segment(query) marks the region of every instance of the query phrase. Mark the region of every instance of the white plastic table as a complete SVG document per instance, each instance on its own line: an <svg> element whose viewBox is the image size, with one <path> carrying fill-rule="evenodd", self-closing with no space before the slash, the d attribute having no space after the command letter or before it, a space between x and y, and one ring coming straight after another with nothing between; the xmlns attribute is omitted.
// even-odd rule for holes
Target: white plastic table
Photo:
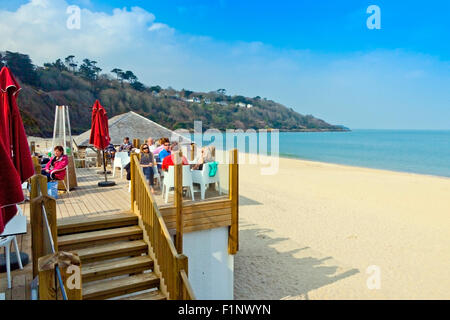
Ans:
<svg viewBox="0 0 450 320"><path fill-rule="evenodd" d="M18 214L12 218L6 225L3 232L0 236L8 236L26 234L27 232L27 220L26 216L20 215Z"/></svg>

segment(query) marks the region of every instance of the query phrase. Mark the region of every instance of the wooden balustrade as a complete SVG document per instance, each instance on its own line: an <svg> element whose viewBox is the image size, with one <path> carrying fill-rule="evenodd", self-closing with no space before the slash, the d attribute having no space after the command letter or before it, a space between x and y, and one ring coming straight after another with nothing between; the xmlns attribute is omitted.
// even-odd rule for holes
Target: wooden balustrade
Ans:
<svg viewBox="0 0 450 320"><path fill-rule="evenodd" d="M162 279L161 290L168 294L168 299L177 300L183 299L183 292L190 292L185 287L186 282L182 280L181 271L183 270L187 271L187 259L184 255L178 254L171 237L159 210L142 170L139 165L136 154L132 154L130 158L131 178L131 207L132 211L141 217L144 229L150 245L150 255L154 261L154 272ZM192 299L194 296L186 296L186 298Z"/></svg>
<svg viewBox="0 0 450 320"><path fill-rule="evenodd" d="M61 290L58 290L60 284L56 275L56 265L59 268L62 282L66 295L67 300L82 300L82 285L81 262L77 254L65 252L59 252L54 254L50 254L39 258L38 264L39 278L39 300L50 300L63 299Z"/></svg>
<svg viewBox="0 0 450 320"><path fill-rule="evenodd" d="M231 226L229 227L228 248L228 253L233 255L236 254L239 249L239 225L238 227L239 217L238 211L239 205L239 193L238 189L239 187L239 183L238 179L239 177L238 154L238 150L236 149L230 150L229 176L229 198L231 202Z"/></svg>
<svg viewBox="0 0 450 320"><path fill-rule="evenodd" d="M30 205L30 222L32 234L32 250L33 272L33 278L38 275L38 259L43 256L51 254L50 241L45 222L44 222L42 205L44 205L49 225L52 235L55 251L57 251L57 246L56 201L54 198L47 196L47 178L39 174L32 177L31 180Z"/></svg>
<svg viewBox="0 0 450 320"><path fill-rule="evenodd" d="M68 300L81 300L81 264L76 256L72 254L58 251L57 223L56 200L48 195L47 190L47 177L37 174L31 178L30 205L30 219L32 242L32 258L33 278L39 277L39 300L52 300L57 298L58 293L56 289L55 278L55 267L57 264L60 268L61 275L66 291ZM74 276L77 284L76 287L66 286L67 282L71 282L71 272L77 272ZM43 214L43 207L44 207L51 234L49 235ZM51 249L50 236L53 242L55 253ZM77 267L75 271L73 267Z"/></svg>
<svg viewBox="0 0 450 320"><path fill-rule="evenodd" d="M182 191L183 187L182 166L182 162L180 153L175 153L174 180L174 204L176 212L176 232L175 245L177 252L181 254L183 251L183 230L184 222L183 224L182 205Z"/></svg>
<svg viewBox="0 0 450 320"><path fill-rule="evenodd" d="M195 299L193 291L188 280L188 258L182 254L183 250L183 235L185 228L185 217L189 219L189 225L195 218L202 222L207 219L209 227L229 226L228 254L236 254L238 250L238 218L238 199L239 195L238 186L239 169L238 164L238 149L230 151L229 178L229 197L222 200L206 201L189 204L183 207L182 194L182 166L177 154L175 161L174 206L164 208L165 216L162 215L151 192L148 184L141 168L136 154L131 154L131 210L141 217L143 227L147 235L150 248L150 254L155 263L155 273L160 276L164 285L161 290L168 294L169 299ZM169 220L169 224L176 230L175 245L171 237L164 218ZM201 230L203 227L195 224L187 227L188 231Z"/></svg>

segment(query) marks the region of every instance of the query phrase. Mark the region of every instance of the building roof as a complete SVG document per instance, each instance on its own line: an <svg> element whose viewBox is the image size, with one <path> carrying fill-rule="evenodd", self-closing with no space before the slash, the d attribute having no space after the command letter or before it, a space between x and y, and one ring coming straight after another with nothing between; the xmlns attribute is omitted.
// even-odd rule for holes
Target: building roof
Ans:
<svg viewBox="0 0 450 320"><path fill-rule="evenodd" d="M178 141L183 144L188 144L191 140L162 126L157 123L142 116L130 110L130 112L118 115L108 120L110 137L111 137L111 143L115 145L119 145L123 143L124 137L129 137L131 142L136 138L140 139L142 142L150 137L156 140L163 137L168 137L171 141L174 140ZM92 146L89 143L91 129L85 132L74 138L75 143L79 147L83 147Z"/></svg>

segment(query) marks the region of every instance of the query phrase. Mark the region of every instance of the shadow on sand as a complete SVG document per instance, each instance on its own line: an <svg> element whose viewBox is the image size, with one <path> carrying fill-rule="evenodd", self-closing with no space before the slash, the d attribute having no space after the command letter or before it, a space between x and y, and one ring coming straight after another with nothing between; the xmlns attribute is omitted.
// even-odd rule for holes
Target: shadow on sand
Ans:
<svg viewBox="0 0 450 320"><path fill-rule="evenodd" d="M309 299L308 292L317 289L359 273L359 269L351 268L346 268L342 266L330 256L324 256L308 247L302 247L288 238L281 238L271 237L272 229L262 229L249 224L241 224L240 237L240 250L235 257L235 274L234 285L235 299ZM282 245L282 251L278 248Z"/></svg>

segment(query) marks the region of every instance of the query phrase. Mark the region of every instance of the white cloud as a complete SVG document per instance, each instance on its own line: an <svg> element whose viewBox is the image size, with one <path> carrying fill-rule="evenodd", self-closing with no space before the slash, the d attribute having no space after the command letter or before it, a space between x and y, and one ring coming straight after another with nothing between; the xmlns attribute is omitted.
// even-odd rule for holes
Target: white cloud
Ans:
<svg viewBox="0 0 450 320"><path fill-rule="evenodd" d="M81 13L81 30L70 30L66 28L66 9L69 4L63 0L33 0L12 12L0 9L1 50L17 51L29 54L38 65L74 54L79 61L85 58L95 59L106 72L116 67L127 70L133 70L143 83L206 91L226 88L229 93L265 97L284 103L302 113L312 113L330 122L355 127L428 127L433 123L439 128L450 127L450 112L447 107L450 100L448 90L450 65L434 57L409 53L401 50L364 52L344 55L319 54L308 50L281 50L259 42L221 42L210 37L182 34L163 22L158 21L155 15L138 7L116 9L110 14L82 8ZM423 104L431 106L440 112L439 117L425 111ZM415 121L405 122L405 112Z"/></svg>

